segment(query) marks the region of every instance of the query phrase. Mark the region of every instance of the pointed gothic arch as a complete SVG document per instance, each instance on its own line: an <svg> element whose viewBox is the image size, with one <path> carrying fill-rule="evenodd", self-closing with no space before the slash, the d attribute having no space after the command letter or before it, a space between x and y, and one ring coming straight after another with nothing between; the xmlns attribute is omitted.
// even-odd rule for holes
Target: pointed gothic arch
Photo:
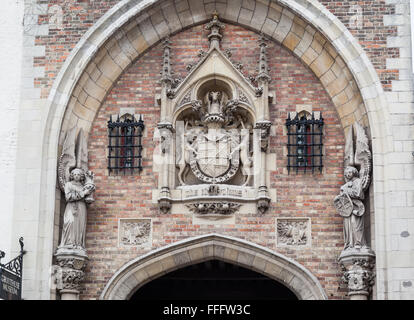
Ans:
<svg viewBox="0 0 414 320"><path fill-rule="evenodd" d="M214 259L235 264L262 274L282 284L292 291L300 300L320 300L327 299L326 294L318 280L312 273L297 262L271 250L244 240L216 234L209 234L177 242L173 244L150 252L127 263L116 272L106 285L101 294L100 299L105 300L122 300L129 299L140 287L153 280L172 271L191 265Z"/></svg>
<svg viewBox="0 0 414 320"><path fill-rule="evenodd" d="M340 117L344 130L355 121L361 121L369 130L373 144L374 170L373 193L383 198L383 185L387 182L382 180L387 153L391 148L392 135L389 119L388 107L380 81L372 64L358 42L340 21L316 0L304 1L277 0L266 4L259 0L255 1L255 9L249 21L234 13L241 11L212 1L207 7L201 0L188 1L190 5L185 14L169 9L174 1L148 0L123 0L110 10L84 35L65 62L51 90L43 141L43 157L39 206L39 218L50 229L49 236L41 240L38 246L45 248L47 252L39 263L40 281L47 280L52 253L54 215L56 203L56 168L59 148L67 130L72 127L84 128L88 133L94 117L109 91L122 73L135 60L169 33L176 33L191 26L205 22L211 18L211 14L215 9L225 21L243 26L257 32L262 32L288 49L310 68L321 81L332 99ZM386 216L383 214L375 218L375 233L384 234ZM270 16L270 6L278 6L278 17L273 20ZM380 207L374 202L375 212L382 213L386 211L387 202ZM376 252L380 256L386 252ZM379 261L386 261L383 256Z"/></svg>

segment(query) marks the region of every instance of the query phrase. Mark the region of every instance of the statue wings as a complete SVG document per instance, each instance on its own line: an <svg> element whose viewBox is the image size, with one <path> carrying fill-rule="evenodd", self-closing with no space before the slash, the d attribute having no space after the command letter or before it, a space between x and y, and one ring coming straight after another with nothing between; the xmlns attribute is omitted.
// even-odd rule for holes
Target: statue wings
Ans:
<svg viewBox="0 0 414 320"><path fill-rule="evenodd" d="M58 166L58 180L60 189L64 192L65 185L68 180L69 182L70 172L75 168L83 169L86 173L88 169L88 165L87 142L85 136L82 129L80 131L76 140L76 127L70 129L66 135L61 155L59 159Z"/></svg>
<svg viewBox="0 0 414 320"><path fill-rule="evenodd" d="M354 166L354 155L353 136L353 127L351 124L346 138L345 152L344 165L345 169L348 166Z"/></svg>
<svg viewBox="0 0 414 320"><path fill-rule="evenodd" d="M356 140L356 148L354 161L356 165L360 167L359 174L362 181L362 187L364 191L368 188L370 181L371 164L372 156L369 147L368 142L368 138L362 126L357 123L355 125L357 142Z"/></svg>
<svg viewBox="0 0 414 320"><path fill-rule="evenodd" d="M362 187L364 191L368 188L370 181L371 164L372 156L370 149L369 150L368 138L363 127L358 123L354 124L356 135L356 143L355 154L354 151L353 130L353 126L351 125L347 136L345 150L345 154L344 163L345 167L350 166L359 167L359 176L362 181Z"/></svg>

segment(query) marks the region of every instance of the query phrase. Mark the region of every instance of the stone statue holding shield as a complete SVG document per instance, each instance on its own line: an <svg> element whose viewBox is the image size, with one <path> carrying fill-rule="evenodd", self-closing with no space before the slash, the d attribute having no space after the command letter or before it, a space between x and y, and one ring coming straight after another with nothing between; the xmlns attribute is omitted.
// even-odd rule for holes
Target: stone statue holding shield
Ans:
<svg viewBox="0 0 414 320"><path fill-rule="evenodd" d="M363 203L365 191L367 190L370 183L371 160L372 156L368 144L368 139L362 127L357 122L355 125L357 141L355 155L353 151L353 129L351 125L347 139L345 151L345 165L344 178L346 183L341 187L339 195L335 197L334 204L338 212L344 219L344 241L345 243L344 250L355 249L368 249L368 245L366 240L365 233L364 219L365 207Z"/></svg>

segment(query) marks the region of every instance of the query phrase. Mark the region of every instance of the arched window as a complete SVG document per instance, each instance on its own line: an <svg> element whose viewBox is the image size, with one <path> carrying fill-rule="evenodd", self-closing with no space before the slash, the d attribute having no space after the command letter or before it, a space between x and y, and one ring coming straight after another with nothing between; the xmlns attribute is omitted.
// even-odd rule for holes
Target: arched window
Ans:
<svg viewBox="0 0 414 320"><path fill-rule="evenodd" d="M132 115L126 114L121 117L118 116L116 121L112 121L112 115L108 123L109 142L108 149L109 149L108 156L108 167L109 173L133 173L137 168L139 172L142 171L142 137L145 126L141 116L137 122L136 118Z"/></svg>
<svg viewBox="0 0 414 320"><path fill-rule="evenodd" d="M292 120L290 112L286 121L288 138L288 142L287 146L288 150L288 160L287 167L289 174L293 168L297 174L300 170L305 172L310 171L313 173L317 168L321 173L323 168L322 159L322 147L323 119L321 114L317 119L314 113L311 114L305 111L296 114Z"/></svg>

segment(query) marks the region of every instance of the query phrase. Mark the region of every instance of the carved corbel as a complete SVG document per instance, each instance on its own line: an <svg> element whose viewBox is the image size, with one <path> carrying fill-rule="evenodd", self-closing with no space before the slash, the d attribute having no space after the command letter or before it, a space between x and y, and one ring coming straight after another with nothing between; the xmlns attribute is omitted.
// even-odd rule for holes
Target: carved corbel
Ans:
<svg viewBox="0 0 414 320"><path fill-rule="evenodd" d="M375 283L375 273L374 269L375 265L375 254L372 252L360 253L348 253L340 255L339 262L343 273L342 280L348 287L348 294L351 300L367 300L372 288Z"/></svg>
<svg viewBox="0 0 414 320"><path fill-rule="evenodd" d="M260 186L259 188L257 202L257 208L261 214L263 214L269 209L270 205L271 199L268 195L268 191L266 186Z"/></svg>
<svg viewBox="0 0 414 320"><path fill-rule="evenodd" d="M85 256L78 255L73 253L68 250L67 254L61 253L56 256L55 274L56 284L60 294L62 300L78 300L81 284L84 279L85 275L85 270L89 259Z"/></svg>
<svg viewBox="0 0 414 320"><path fill-rule="evenodd" d="M167 187L162 187L161 190L159 200L158 198L159 207L162 213L167 214L170 210L172 205L172 201L170 193L170 189Z"/></svg>

